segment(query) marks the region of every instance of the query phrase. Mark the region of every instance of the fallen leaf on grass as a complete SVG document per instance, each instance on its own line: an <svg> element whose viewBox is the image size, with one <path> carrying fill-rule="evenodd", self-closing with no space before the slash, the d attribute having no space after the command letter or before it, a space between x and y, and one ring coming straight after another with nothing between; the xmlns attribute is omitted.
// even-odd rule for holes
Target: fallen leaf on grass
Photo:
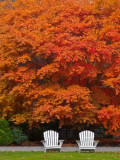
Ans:
<svg viewBox="0 0 120 160"><path fill-rule="evenodd" d="M117 157L120 157L120 155L117 155Z"/></svg>
<svg viewBox="0 0 120 160"><path fill-rule="evenodd" d="M50 155L45 154L44 157L48 157Z"/></svg>

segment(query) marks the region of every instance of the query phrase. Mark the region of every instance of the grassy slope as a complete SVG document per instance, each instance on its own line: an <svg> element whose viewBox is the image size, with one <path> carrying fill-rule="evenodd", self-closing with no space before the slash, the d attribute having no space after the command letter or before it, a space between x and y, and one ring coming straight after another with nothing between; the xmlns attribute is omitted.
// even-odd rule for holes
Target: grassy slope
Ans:
<svg viewBox="0 0 120 160"><path fill-rule="evenodd" d="M82 153L74 152L64 153L66 152L62 153L50 153L34 152L0 152L0 160L120 160L120 152L114 153L107 152L105 153Z"/></svg>

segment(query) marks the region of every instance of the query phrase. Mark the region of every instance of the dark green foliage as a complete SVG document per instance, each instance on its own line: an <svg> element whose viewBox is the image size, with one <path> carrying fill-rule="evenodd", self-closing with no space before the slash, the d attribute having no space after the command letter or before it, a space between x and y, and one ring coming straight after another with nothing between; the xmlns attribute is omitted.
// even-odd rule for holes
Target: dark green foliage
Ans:
<svg viewBox="0 0 120 160"><path fill-rule="evenodd" d="M13 136L14 138L14 142L15 144L19 144L23 142L28 140L28 137L24 134L23 134L22 130L21 130L18 128L14 128L12 131Z"/></svg>
<svg viewBox="0 0 120 160"><path fill-rule="evenodd" d="M0 145L8 145L13 143L13 137L11 131L9 127L9 123L5 120L0 119Z"/></svg>
<svg viewBox="0 0 120 160"><path fill-rule="evenodd" d="M48 123L40 124L39 123L40 128L33 128L29 130L29 127L28 130L30 131L27 131L27 135L28 135L30 141L38 141L43 140L43 132L45 132L47 130L54 130L58 132L60 131L59 128L59 123L56 119L56 121ZM62 136L61 138L63 138Z"/></svg>
<svg viewBox="0 0 120 160"><path fill-rule="evenodd" d="M95 136L97 138L113 138L113 136L109 134L106 135L105 133L106 129L103 127L99 127L94 130Z"/></svg>

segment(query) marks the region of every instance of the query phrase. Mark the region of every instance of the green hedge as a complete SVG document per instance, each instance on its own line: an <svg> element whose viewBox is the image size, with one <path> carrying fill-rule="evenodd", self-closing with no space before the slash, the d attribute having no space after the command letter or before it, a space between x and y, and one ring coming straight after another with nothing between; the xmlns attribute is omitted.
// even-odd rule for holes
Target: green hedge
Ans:
<svg viewBox="0 0 120 160"><path fill-rule="evenodd" d="M5 128L9 128L9 124L7 120L0 119L0 129L4 130Z"/></svg>
<svg viewBox="0 0 120 160"><path fill-rule="evenodd" d="M13 136L9 127L9 123L5 120L0 119L0 145L8 145L13 143Z"/></svg>

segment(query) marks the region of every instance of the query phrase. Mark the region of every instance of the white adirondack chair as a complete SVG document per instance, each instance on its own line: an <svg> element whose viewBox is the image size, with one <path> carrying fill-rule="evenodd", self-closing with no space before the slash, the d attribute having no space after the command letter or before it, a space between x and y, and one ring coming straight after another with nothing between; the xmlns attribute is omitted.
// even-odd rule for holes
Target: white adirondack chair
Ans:
<svg viewBox="0 0 120 160"><path fill-rule="evenodd" d="M60 153L61 151L62 144L64 140L59 140L59 134L56 132L52 130L47 130L49 131L45 131L43 134L44 138L44 140L40 141L43 143L44 147L44 152L46 152L46 150L55 149L59 149Z"/></svg>
<svg viewBox="0 0 120 160"><path fill-rule="evenodd" d="M79 147L79 151L84 150L91 150L96 151L96 147L99 141L95 141L94 138L94 133L90 131L86 130L81 132L80 131L79 136L79 137L81 139L76 141Z"/></svg>

